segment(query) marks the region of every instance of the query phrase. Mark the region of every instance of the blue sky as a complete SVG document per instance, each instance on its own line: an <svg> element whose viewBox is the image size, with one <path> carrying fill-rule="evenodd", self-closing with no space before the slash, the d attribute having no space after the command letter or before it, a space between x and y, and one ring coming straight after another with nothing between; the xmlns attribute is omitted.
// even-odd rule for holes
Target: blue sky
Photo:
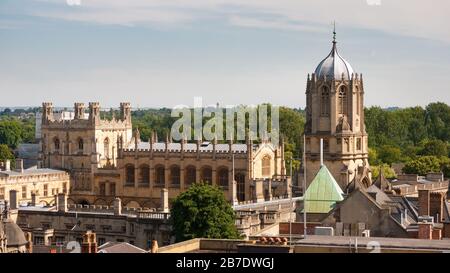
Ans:
<svg viewBox="0 0 450 273"><path fill-rule="evenodd" d="M305 78L330 51L332 37L332 21L336 19L338 50L358 73L363 73L366 94L365 105L400 106L424 105L436 101L450 102L450 20L446 13L450 8L450 2L445 0L422 1L416 0L321 0L313 1L291 0L127 0L1 0L0 5L0 106L38 106L43 101L51 101L58 106L71 106L76 101L99 101L103 107L118 106L120 101L130 101L134 107L171 107L181 104L192 106L196 97L202 97L204 104L236 105L267 102L294 107L305 107Z"/></svg>

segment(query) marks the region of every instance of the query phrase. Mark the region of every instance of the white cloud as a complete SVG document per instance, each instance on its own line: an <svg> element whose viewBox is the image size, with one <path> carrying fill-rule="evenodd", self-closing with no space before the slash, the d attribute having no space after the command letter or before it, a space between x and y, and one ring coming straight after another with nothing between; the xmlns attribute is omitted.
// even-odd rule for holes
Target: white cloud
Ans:
<svg viewBox="0 0 450 273"><path fill-rule="evenodd" d="M419 0L411 0L383 1L378 5L372 5L366 0L276 0L156 0L81 0L81 6L70 7L61 0L45 1L54 4L49 8L44 3L42 9L29 11L34 15L62 19L107 24L129 25L146 24L177 24L182 26L189 22L213 18L219 19L237 26L264 28L278 28L302 31L320 31L321 27L310 27L316 25L328 28L333 20L337 21L339 27L350 27L379 30L390 33L450 42L450 28L446 27L450 22L447 12L450 8L450 1L446 0L425 1ZM278 18L269 20L266 16Z"/></svg>

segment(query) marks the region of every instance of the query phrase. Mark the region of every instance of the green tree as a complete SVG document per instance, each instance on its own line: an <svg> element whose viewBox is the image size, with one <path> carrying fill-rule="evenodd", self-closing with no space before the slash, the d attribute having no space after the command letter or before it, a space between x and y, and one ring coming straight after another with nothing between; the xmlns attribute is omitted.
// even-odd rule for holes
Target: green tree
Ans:
<svg viewBox="0 0 450 273"><path fill-rule="evenodd" d="M378 158L384 163L386 163L390 165L393 163L399 162L401 159L401 152L400 148L395 147L390 145L384 145L378 152Z"/></svg>
<svg viewBox="0 0 450 273"><path fill-rule="evenodd" d="M13 154L8 146L4 144L0 144L0 161L9 160L11 160L11 166L14 166L15 160L15 158Z"/></svg>
<svg viewBox="0 0 450 273"><path fill-rule="evenodd" d="M448 154L448 147L447 143L443 141L438 139L433 139L435 140L430 140L425 142L422 149L420 153L421 155L438 156L447 156Z"/></svg>
<svg viewBox="0 0 450 273"><path fill-rule="evenodd" d="M369 162L370 165L373 166L380 164L380 161L378 157L378 153L376 149L369 148L368 150Z"/></svg>
<svg viewBox="0 0 450 273"><path fill-rule="evenodd" d="M375 180L379 177L380 171L381 170L385 178L390 179L396 178L396 174L394 170L388 165L386 164L381 164L383 165L375 166L371 166L372 174L372 179Z"/></svg>
<svg viewBox="0 0 450 273"><path fill-rule="evenodd" d="M178 196L173 202L171 213L171 219L173 226L173 231L177 241L181 241L196 238L216 238L227 239L240 238L235 223L235 213L229 202L225 198L223 191L217 187L201 183L195 183L188 190Z"/></svg>
<svg viewBox="0 0 450 273"><path fill-rule="evenodd" d="M440 159L438 157L434 156L423 156L416 159L410 161L406 163L403 169L404 172L408 174L414 174L425 175L430 172L437 172L441 171L442 163Z"/></svg>
<svg viewBox="0 0 450 273"><path fill-rule="evenodd" d="M22 139L22 129L20 123L16 121L1 121L0 124L0 144L5 144L9 147L13 149L15 149Z"/></svg>
<svg viewBox="0 0 450 273"><path fill-rule="evenodd" d="M430 103L426 108L426 115L425 120L429 136L433 138L436 138L441 140L446 141L450 139L450 108L447 104L440 102L435 103Z"/></svg>

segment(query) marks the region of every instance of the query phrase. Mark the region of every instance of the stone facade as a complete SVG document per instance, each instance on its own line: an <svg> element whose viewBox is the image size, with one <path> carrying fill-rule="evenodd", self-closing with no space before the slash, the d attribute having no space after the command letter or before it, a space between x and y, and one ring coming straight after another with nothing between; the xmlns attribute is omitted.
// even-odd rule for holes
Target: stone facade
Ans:
<svg viewBox="0 0 450 273"><path fill-rule="evenodd" d="M85 116L83 103L75 103L73 119L58 120L54 118L52 103L43 103L43 109L41 129L41 164L45 167L67 170L71 175L71 186L69 202L102 205L111 205L115 197L120 197L127 207L158 207L161 187L168 189L169 198L173 198L196 182L204 182L221 187L229 200L233 202L255 200L262 196L256 196L254 189L261 179L266 189L263 198L269 199L273 196L287 193L288 186L284 158L284 146L283 142L276 146L264 140L258 145L249 140L244 143L222 143L197 141L191 144L184 140L175 144L168 138L162 143L154 133L149 142L141 141L139 131L132 132L130 103L121 103L121 114L119 119L105 120L100 118L100 107L98 103L89 103L89 117Z"/></svg>
<svg viewBox="0 0 450 273"><path fill-rule="evenodd" d="M350 184L367 187L371 185L371 176L368 161L368 137L364 123L364 90L362 74L355 74L350 66L337 52L336 41L333 41L333 47L329 56L321 62L312 75L308 75L306 90L306 123L305 127L306 149L306 179L308 186L320 168L320 139L323 138L323 156L324 162L345 193Z"/></svg>
<svg viewBox="0 0 450 273"><path fill-rule="evenodd" d="M40 157L41 167L69 170L71 175L71 189L77 192L93 193L93 186L94 174L98 168L109 165L115 165L117 157L117 148L116 144L120 140L127 144L131 139L132 135L131 112L131 108L129 103L122 103L120 106L121 114L118 119L114 118L111 120L101 119L100 114L100 107L99 103L93 102L89 104L89 114L86 119L84 103L75 103L73 119L55 119L53 113L53 108L52 103L43 103L41 129L41 150Z"/></svg>
<svg viewBox="0 0 450 273"><path fill-rule="evenodd" d="M60 170L46 169L28 169L18 168L13 170L6 168L0 169L0 200L12 201L9 194L11 191L15 191L15 198L14 203L18 205L22 204L39 203L46 205L51 205L55 203L55 196L59 193L67 193L70 185L70 178L68 173ZM15 164L20 166L20 159ZM10 164L8 163L3 165L6 166Z"/></svg>

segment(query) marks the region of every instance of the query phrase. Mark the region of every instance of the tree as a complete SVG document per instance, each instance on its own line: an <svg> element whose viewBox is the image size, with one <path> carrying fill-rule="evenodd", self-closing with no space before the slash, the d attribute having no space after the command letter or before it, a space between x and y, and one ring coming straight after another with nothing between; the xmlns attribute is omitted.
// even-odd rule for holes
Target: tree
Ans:
<svg viewBox="0 0 450 273"><path fill-rule="evenodd" d="M22 137L22 130L19 122L15 121L3 121L1 122L0 123L0 144L5 144L9 146L10 148L15 149L20 142L21 142Z"/></svg>
<svg viewBox="0 0 450 273"><path fill-rule="evenodd" d="M448 154L448 147L447 143L441 140L437 139L433 140L426 141L420 153L421 155L438 156L447 156Z"/></svg>
<svg viewBox="0 0 450 273"><path fill-rule="evenodd" d="M210 238L231 239L240 238L235 223L235 213L229 202L225 198L223 191L217 187L201 183L195 183L186 191L178 196L173 202L171 213L171 218L174 234L177 241L181 241L196 238Z"/></svg>
<svg viewBox="0 0 450 273"><path fill-rule="evenodd" d="M368 150L369 164L373 166L377 165L381 162L380 161L378 158L378 153L376 149L369 148Z"/></svg>
<svg viewBox="0 0 450 273"><path fill-rule="evenodd" d="M406 163L403 169L404 172L408 174L413 174L426 175L427 173L434 172L439 172L441 171L442 163L441 161L438 157L434 156L423 156L413 160L412 160Z"/></svg>
<svg viewBox="0 0 450 273"><path fill-rule="evenodd" d="M9 160L11 161L12 166L14 166L15 160L15 158L13 154L8 146L4 144L0 144L0 161Z"/></svg>
<svg viewBox="0 0 450 273"><path fill-rule="evenodd" d="M401 159L401 151L399 148L392 146L388 145L384 145L378 152L378 158L384 163L386 163L390 165L393 163L399 162Z"/></svg>
<svg viewBox="0 0 450 273"><path fill-rule="evenodd" d="M394 170L388 165L386 164L381 164L383 165L375 166L371 166L372 174L372 179L375 180L379 177L380 172L380 168L382 172L384 177L388 179L391 179L396 178L396 174Z"/></svg>

